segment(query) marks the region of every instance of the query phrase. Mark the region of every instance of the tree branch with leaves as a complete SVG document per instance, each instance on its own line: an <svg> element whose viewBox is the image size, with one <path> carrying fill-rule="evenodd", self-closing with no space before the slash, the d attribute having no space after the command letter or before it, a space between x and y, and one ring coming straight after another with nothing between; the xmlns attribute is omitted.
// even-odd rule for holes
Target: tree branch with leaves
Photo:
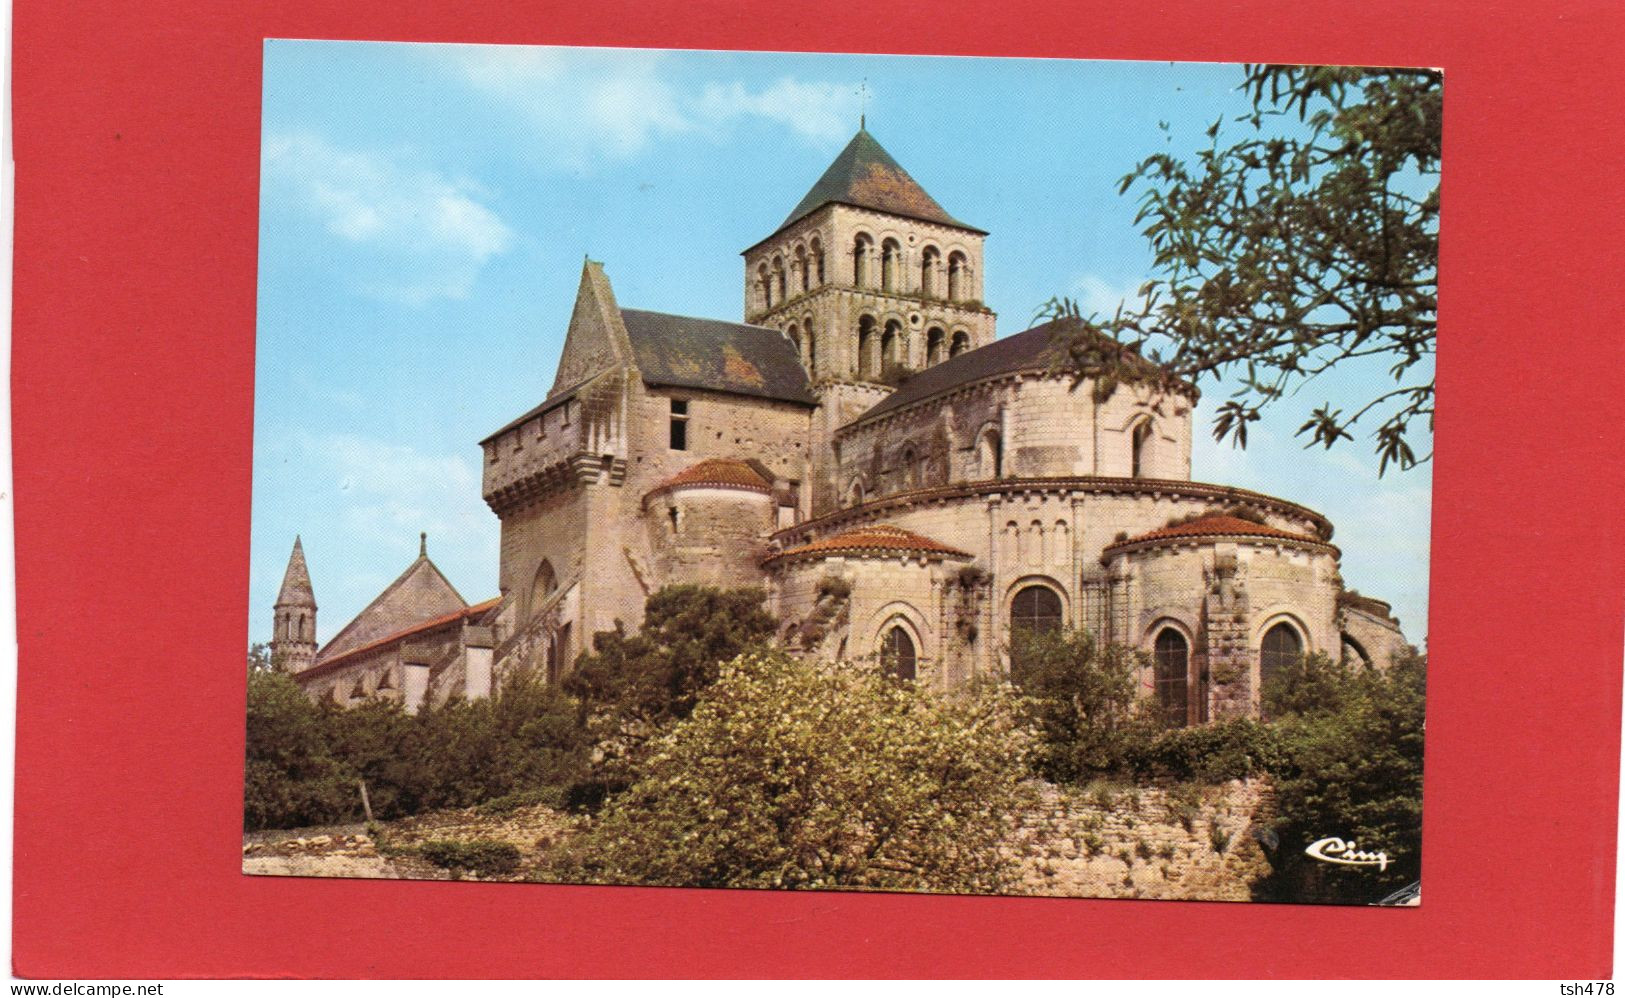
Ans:
<svg viewBox="0 0 1625 998"><path fill-rule="evenodd" d="M1083 314L1076 301L1057 297L1039 308L1040 317L1055 319L1075 372L1094 378L1147 380L1142 365L1148 359L1168 385L1234 376L1237 388L1215 411L1214 438L1245 447L1248 427L1270 406L1326 374L1368 357L1385 359L1393 387L1350 409L1323 403L1296 432L1311 446L1332 447L1370 425L1381 472L1428 461L1433 420L1440 162L1442 131L1442 75L1432 70L1248 65L1241 85L1253 108L1229 123L1246 131L1231 141L1222 117L1206 132L1210 143L1187 162L1164 152L1147 157L1121 181L1120 192L1141 191L1137 220L1152 247L1156 276L1140 288L1139 302L1108 317Z"/></svg>

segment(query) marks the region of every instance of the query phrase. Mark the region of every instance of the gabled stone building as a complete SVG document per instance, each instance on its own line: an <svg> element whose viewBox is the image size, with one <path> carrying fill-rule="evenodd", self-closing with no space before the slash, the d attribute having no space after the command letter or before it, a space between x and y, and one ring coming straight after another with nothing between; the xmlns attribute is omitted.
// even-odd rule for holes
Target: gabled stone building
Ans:
<svg viewBox="0 0 1625 998"><path fill-rule="evenodd" d="M778 228L744 253L745 324L621 308L602 265L586 262L554 383L543 402L483 440L483 497L502 523L497 599L469 607L423 555L378 600L317 651L314 641L315 602L298 542L276 610L278 657L309 692L347 703L378 695L417 704L454 695L485 696L508 670L532 666L557 680L598 631L639 623L647 596L673 583L763 586L787 647L808 655L867 659L910 679L946 686L1006 670L1013 629L1075 627L1149 652L1142 686L1181 724L1256 711L1267 672L1309 651L1354 655L1384 665L1406 645L1385 603L1343 591L1330 522L1304 505L1234 487L1189 480L1195 388L1126 380L1107 393L1064 372L1051 326L995 339L995 316L982 302L983 232L951 216L862 129Z"/></svg>

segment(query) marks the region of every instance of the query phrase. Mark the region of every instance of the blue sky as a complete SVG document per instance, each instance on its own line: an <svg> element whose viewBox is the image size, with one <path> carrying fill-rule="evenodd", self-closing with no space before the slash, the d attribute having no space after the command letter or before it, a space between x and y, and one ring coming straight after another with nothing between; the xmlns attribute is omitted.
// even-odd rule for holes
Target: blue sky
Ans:
<svg viewBox="0 0 1625 998"><path fill-rule="evenodd" d="M416 556L419 531L428 532L430 555L470 602L496 595L498 523L479 497L480 439L545 396L562 343L584 255L604 262L622 306L731 319L742 313L742 250L772 232L854 132L865 105L870 131L951 214L988 231L984 284L1002 336L1027 328L1037 305L1060 293L1107 312L1149 276L1149 250L1116 183L1146 153L1198 149L1213 119L1242 112L1238 67L1222 65L268 41L265 48L250 639L268 639L272 607L295 533L302 535L319 606L319 638L329 638ZM1393 603L1412 641L1426 637L1430 465L1378 479L1367 439L1326 452L1304 450L1292 433L1320 402L1357 400L1386 381L1378 365L1307 389L1268 412L1243 452L1211 441L1207 422L1225 387L1206 382L1194 454L1194 478L1260 490L1317 507L1334 521L1348 584Z"/></svg>

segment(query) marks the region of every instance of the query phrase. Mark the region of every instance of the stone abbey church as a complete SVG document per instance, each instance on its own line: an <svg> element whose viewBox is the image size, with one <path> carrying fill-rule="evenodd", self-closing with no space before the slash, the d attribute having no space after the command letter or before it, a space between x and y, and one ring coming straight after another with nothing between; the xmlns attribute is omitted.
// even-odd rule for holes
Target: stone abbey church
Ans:
<svg viewBox="0 0 1625 998"><path fill-rule="evenodd" d="M274 658L312 695L351 705L377 696L419 705L490 694L509 670L532 666L556 681L599 631L639 623L647 596L672 583L761 587L782 627L781 644L803 655L876 661L876 667L940 687L1007 670L1013 630L1071 627L1148 652L1141 686L1178 724L1256 712L1267 674L1307 652L1355 656L1383 666L1406 645L1387 604L1344 591L1328 519L1297 502L1190 479L1194 390L1123 383L1101 402L1091 383L1060 372L1049 326L995 339L995 314L983 304L983 231L949 214L862 128L778 228L744 253L744 324L621 307L602 264L586 262L555 379L544 401L483 440L483 498L501 521L499 596L470 606L423 551L367 608L318 649L312 581L297 540L275 608Z"/></svg>

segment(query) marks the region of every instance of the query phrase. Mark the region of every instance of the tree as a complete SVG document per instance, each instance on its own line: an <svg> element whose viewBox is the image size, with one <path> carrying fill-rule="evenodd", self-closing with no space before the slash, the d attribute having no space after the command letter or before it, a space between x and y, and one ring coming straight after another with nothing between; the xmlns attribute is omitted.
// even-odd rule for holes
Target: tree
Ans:
<svg viewBox="0 0 1625 998"><path fill-rule="evenodd" d="M250 672L248 682L245 765L244 822L247 829L327 823L348 818L356 788L350 770L331 752L324 712L286 675L264 669Z"/></svg>
<svg viewBox="0 0 1625 998"><path fill-rule="evenodd" d="M1084 631L1034 631L1020 628L1011 639L1012 679L1024 695L1042 741L1034 759L1038 772L1050 781L1065 782L1123 770L1131 754L1151 741L1164 725L1160 717L1139 694L1138 675L1144 660L1132 650L1119 645L1102 645Z"/></svg>
<svg viewBox="0 0 1625 998"><path fill-rule="evenodd" d="M1020 806L1032 736L1021 720L1008 687L980 685L941 696L918 684L888 678L872 666L803 662L776 652L746 654L723 667L716 682L703 692L690 716L671 727L649 747L634 785L606 805L594 825L564 849L551 878L610 883L720 887L835 888L993 892L1008 884L1010 860L999 851L1008 816Z"/></svg>
<svg viewBox="0 0 1625 998"><path fill-rule="evenodd" d="M595 634L593 654L583 655L563 685L568 692L580 698L584 712L611 717L615 727L650 730L672 719L688 716L700 691L714 681L721 664L758 645L765 645L773 636L776 620L763 608L764 592L754 588L727 589L690 585L664 586L647 599L643 626L637 634L629 636L618 621L615 629Z"/></svg>
<svg viewBox="0 0 1625 998"><path fill-rule="evenodd" d="M271 650L271 646L266 643L258 642L250 645L247 657L247 667L250 673L258 671L270 671L276 667Z"/></svg>
<svg viewBox="0 0 1625 998"><path fill-rule="evenodd" d="M1267 693L1277 710L1294 709L1274 723L1283 757L1275 763L1278 847L1271 876L1254 887L1259 899L1369 903L1420 878L1426 656L1413 653L1383 670L1347 667L1324 657L1308 657L1296 676ZM1388 868L1331 866L1305 857L1305 847L1327 836L1337 836L1365 851L1387 853Z"/></svg>
<svg viewBox="0 0 1625 998"><path fill-rule="evenodd" d="M1372 421L1380 472L1428 460L1431 451L1418 457L1413 440L1432 434L1443 76L1430 70L1248 65L1241 89L1250 96L1252 111L1234 120L1249 130L1231 142L1220 119L1207 131L1211 143L1188 163L1164 152L1148 157L1123 179L1120 191L1142 190L1138 221L1151 245L1158 276L1141 287L1142 302L1108 317L1085 316L1071 299L1052 299L1039 313L1057 320L1074 372L1112 386L1119 378L1146 379L1143 357L1154 361L1164 387L1237 373L1240 387L1215 411L1214 436L1245 447L1248 427L1269 406L1323 374L1368 357L1388 362L1392 384L1349 412L1325 402L1297 431L1312 446L1331 447Z"/></svg>

